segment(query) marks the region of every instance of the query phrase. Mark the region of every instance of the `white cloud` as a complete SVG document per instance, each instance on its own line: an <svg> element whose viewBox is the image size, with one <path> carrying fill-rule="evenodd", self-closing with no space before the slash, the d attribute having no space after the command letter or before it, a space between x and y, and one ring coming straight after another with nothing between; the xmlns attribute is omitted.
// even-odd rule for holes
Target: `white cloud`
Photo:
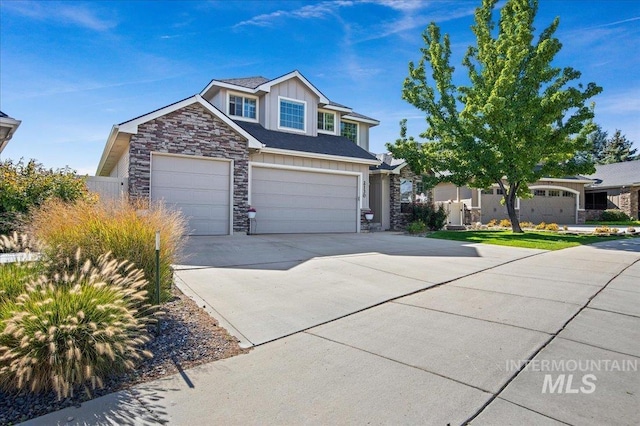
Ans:
<svg viewBox="0 0 640 426"><path fill-rule="evenodd" d="M265 27L273 25L275 20L287 18L309 19L312 18L322 18L335 13L338 8L351 6L355 3L351 1L325 1L318 3L304 6L300 8L292 10L279 10L270 13L258 15L248 20L237 23L234 28L245 26L254 26Z"/></svg>
<svg viewBox="0 0 640 426"><path fill-rule="evenodd" d="M52 21L70 25L74 25L96 31L105 31L116 26L118 22L98 16L98 12L85 4L75 3L70 3L50 2L42 3L30 1L12 1L2 3L2 7L3 11L15 13L32 19L44 21Z"/></svg>

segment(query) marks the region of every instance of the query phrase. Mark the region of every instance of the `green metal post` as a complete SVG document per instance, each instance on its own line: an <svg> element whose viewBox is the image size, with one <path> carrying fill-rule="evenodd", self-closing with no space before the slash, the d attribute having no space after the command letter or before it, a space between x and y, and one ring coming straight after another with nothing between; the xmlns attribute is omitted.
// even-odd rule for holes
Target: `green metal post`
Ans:
<svg viewBox="0 0 640 426"><path fill-rule="evenodd" d="M160 231L157 231L156 234L155 246L156 252L156 301L159 309L160 303ZM160 335L160 316L157 319L157 334Z"/></svg>

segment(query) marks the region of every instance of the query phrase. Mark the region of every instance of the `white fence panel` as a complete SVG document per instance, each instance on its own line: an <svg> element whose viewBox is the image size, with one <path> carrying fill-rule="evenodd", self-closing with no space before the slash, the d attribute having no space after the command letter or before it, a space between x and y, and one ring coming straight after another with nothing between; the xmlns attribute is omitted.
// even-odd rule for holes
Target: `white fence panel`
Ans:
<svg viewBox="0 0 640 426"><path fill-rule="evenodd" d="M99 194L101 200L112 200L120 198L127 195L128 191L128 178L107 177L93 176L88 176L86 180L86 184L89 191Z"/></svg>

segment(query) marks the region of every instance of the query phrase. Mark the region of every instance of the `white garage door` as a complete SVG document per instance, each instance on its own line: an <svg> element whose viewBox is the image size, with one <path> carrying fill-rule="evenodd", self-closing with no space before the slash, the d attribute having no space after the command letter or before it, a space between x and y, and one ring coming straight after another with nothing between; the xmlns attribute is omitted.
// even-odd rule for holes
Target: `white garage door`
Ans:
<svg viewBox="0 0 640 426"><path fill-rule="evenodd" d="M357 232L358 212L358 176L258 167L252 167L251 204L257 211L256 220L252 233L292 233Z"/></svg>
<svg viewBox="0 0 640 426"><path fill-rule="evenodd" d="M151 187L151 197L153 201L164 200L168 207L180 209L188 219L190 235L229 235L230 213L230 162L209 159L160 155L154 154L152 158Z"/></svg>

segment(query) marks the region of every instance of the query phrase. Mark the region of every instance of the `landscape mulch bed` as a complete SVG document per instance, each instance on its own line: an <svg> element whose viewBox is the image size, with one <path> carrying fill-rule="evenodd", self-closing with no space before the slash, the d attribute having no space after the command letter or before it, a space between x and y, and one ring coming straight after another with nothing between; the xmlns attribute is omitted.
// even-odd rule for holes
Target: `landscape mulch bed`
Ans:
<svg viewBox="0 0 640 426"><path fill-rule="evenodd" d="M83 388L77 389L73 396L59 401L54 393L32 394L25 392L14 394L0 392L0 425L11 425L70 406L78 406L83 402L103 395L128 388L136 384L153 380L180 372L179 370L245 353L249 350L240 348L237 339L233 337L191 299L174 287L172 300L162 306L163 316L160 335L147 344L146 348L153 353L154 357L143 362L133 371L125 375L105 379L104 388L93 390L91 395L87 395Z"/></svg>

